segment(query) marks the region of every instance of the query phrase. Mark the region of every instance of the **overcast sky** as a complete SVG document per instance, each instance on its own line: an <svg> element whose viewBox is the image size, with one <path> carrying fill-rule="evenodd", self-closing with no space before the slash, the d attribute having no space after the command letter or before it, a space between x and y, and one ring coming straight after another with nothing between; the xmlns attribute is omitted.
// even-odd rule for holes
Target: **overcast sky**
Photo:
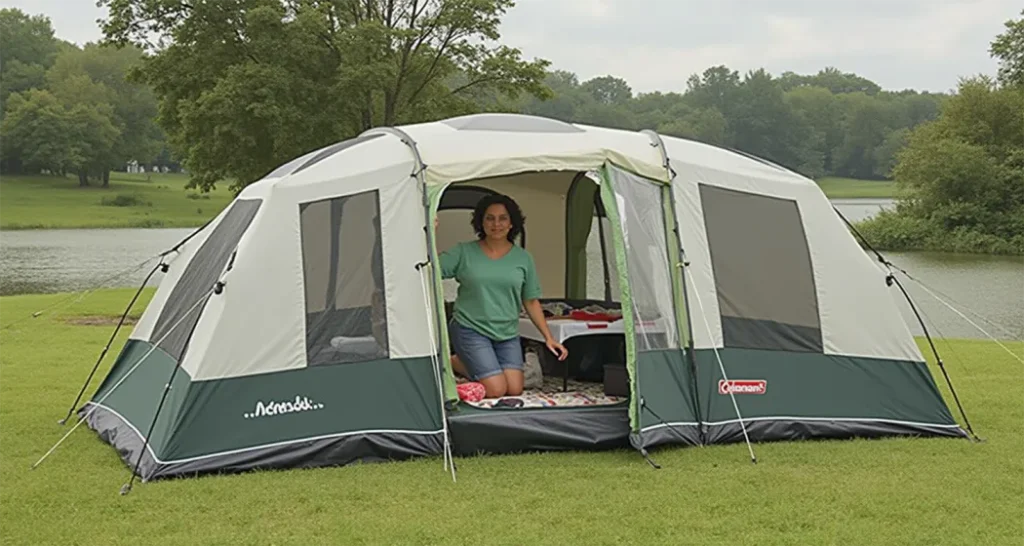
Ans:
<svg viewBox="0 0 1024 546"><path fill-rule="evenodd" d="M1007 19L1019 16L1022 0L519 0L505 17L502 29L504 43L521 49L528 58L542 57L552 61L553 67L576 72L582 80L608 74L624 78L636 92L684 90L688 75L721 63L741 72L762 67L776 75L788 70L811 74L828 65L865 76L887 89L915 88L920 90L945 91L955 88L958 77L980 73L995 74L996 64L988 55L989 44ZM0 0L0 7L19 7L27 12L49 15L58 37L80 44L100 38L96 19L106 15L92 0Z"/></svg>

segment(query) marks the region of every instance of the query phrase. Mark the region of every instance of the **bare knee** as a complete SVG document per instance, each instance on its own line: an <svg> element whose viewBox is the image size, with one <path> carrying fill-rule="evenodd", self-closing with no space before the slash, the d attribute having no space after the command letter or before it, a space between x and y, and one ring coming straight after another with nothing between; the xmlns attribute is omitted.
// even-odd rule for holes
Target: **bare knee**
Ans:
<svg viewBox="0 0 1024 546"><path fill-rule="evenodd" d="M485 388L485 397L489 398L493 398L505 396L508 392L508 385L503 375L499 374L497 375L482 379L480 382Z"/></svg>
<svg viewBox="0 0 1024 546"><path fill-rule="evenodd" d="M524 381L521 372L517 373L513 371L506 370L505 375L505 379L507 387L507 395L512 396L518 396L522 394L524 389Z"/></svg>

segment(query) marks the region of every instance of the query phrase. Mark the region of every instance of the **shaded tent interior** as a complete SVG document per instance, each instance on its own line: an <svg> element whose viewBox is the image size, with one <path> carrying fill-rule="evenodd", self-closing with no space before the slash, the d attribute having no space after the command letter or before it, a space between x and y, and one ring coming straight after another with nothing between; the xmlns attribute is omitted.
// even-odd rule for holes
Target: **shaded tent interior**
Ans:
<svg viewBox="0 0 1024 546"><path fill-rule="evenodd" d="M459 242L477 239L471 223L474 208L481 199L489 195L502 194L510 196L520 207L526 220L523 232L515 243L529 251L534 258L543 290L542 303L546 308L549 321L564 319L568 309L621 312L616 269L610 237L611 225L602 205L597 185L585 172L549 171L451 184L445 189L438 206L437 246L440 253ZM571 357L563 363L552 357L538 340L523 338L524 351L534 351L539 355L549 394L559 391L568 391L567 377L572 379L575 386L586 388L586 393L576 391L578 400L606 404L620 402L615 394L607 398L594 395L603 392L622 392L616 385L604 385L604 365L624 366L625 352L623 334L569 337L565 342ZM453 279L443 280L446 317L451 320L458 283ZM594 328L606 326L595 321Z"/></svg>

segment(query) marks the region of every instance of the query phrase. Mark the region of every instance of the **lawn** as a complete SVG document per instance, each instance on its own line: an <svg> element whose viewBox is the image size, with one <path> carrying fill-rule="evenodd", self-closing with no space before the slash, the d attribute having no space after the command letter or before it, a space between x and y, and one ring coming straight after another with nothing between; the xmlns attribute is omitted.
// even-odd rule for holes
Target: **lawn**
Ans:
<svg viewBox="0 0 1024 546"><path fill-rule="evenodd" d="M265 472L139 483L127 497L118 494L130 471L84 424L35 471L28 468L72 427L59 425L133 291L102 291L36 318L23 318L69 297L56 295L0 297L3 318L0 322L0 454L0 530L3 544L278 544L623 544L1021 544L1024 540L1024 459L1020 452L1024 408L1022 366L995 344L972 341L938 342L973 426L987 442L946 439L911 439L755 444L759 464L751 465L745 445L658 449L652 455L664 468L654 471L636 452L558 453L460 459L457 484L443 470L440 458L324 469ZM94 389L113 358L110 354L93 384ZM137 315L152 293L148 292L132 314ZM124 328L112 353L129 333ZM941 390L951 400L936 369Z"/></svg>
<svg viewBox="0 0 1024 546"><path fill-rule="evenodd" d="M894 198L896 194L896 188L894 183L890 181L882 181L835 177L824 177L816 181L819 186L829 198Z"/></svg>
<svg viewBox="0 0 1024 546"><path fill-rule="evenodd" d="M188 176L179 174L151 174L148 182L145 174L111 173L110 187L104 188L97 186L79 187L76 177L63 178L50 176L4 176L0 182L0 229L155 227L189 227L200 226L230 203L232 195L223 184L208 194L184 189Z"/></svg>
<svg viewBox="0 0 1024 546"><path fill-rule="evenodd" d="M4 176L0 181L0 229L100 228L151 227L199 227L230 203L232 196L225 183L209 194L184 189L188 176L179 174L152 174L147 182L145 174L111 173L110 187L79 187L75 177L62 178L49 176ZM885 198L894 196L894 185L888 182L826 177L817 182L829 198Z"/></svg>

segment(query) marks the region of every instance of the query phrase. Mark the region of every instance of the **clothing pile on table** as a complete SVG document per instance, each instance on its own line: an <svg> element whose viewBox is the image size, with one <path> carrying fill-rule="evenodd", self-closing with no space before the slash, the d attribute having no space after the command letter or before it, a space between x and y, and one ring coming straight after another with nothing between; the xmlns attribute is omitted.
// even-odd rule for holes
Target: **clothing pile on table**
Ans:
<svg viewBox="0 0 1024 546"><path fill-rule="evenodd" d="M622 311L619 309L608 307L593 303L577 308L565 302L560 301L542 302L542 307L545 317L550 318L563 318L590 321L603 321L612 322L622 319ZM528 314L523 310L520 315L523 318L528 318Z"/></svg>

